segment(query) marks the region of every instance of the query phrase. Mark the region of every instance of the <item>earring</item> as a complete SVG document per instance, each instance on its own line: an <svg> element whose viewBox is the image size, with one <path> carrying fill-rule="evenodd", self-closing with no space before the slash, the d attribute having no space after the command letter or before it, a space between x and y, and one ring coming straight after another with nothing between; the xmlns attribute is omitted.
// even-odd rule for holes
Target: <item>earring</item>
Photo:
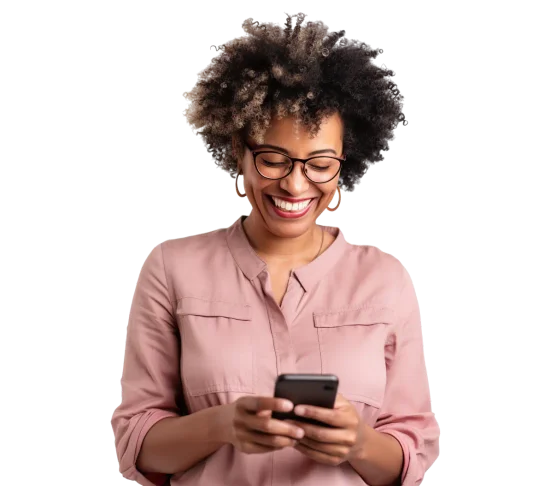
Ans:
<svg viewBox="0 0 551 486"><path fill-rule="evenodd" d="M247 194L243 193L239 187L239 182L240 176L238 176L233 178L233 192L234 190L236 196L240 199L247 199Z"/></svg>
<svg viewBox="0 0 551 486"><path fill-rule="evenodd" d="M339 195L339 198L338 203L336 207L332 208L327 207L327 210L331 211L335 211L339 206L341 201L341 192L339 186L337 186L337 190Z"/></svg>

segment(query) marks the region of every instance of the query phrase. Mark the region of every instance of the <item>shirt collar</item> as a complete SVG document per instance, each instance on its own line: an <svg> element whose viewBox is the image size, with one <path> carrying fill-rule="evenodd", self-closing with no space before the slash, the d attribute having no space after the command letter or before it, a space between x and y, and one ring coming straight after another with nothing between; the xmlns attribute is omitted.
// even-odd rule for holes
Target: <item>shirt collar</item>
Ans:
<svg viewBox="0 0 551 486"><path fill-rule="evenodd" d="M345 251L348 245L341 230L336 227L318 225L324 230L336 237L333 243L320 255L309 263L293 270L296 277L306 292L310 291L327 273L337 262ZM267 264L260 258L251 245L247 237L243 228L243 221L248 216L241 216L227 229L226 236L226 240L231 253L238 266L249 280L252 280L267 268Z"/></svg>

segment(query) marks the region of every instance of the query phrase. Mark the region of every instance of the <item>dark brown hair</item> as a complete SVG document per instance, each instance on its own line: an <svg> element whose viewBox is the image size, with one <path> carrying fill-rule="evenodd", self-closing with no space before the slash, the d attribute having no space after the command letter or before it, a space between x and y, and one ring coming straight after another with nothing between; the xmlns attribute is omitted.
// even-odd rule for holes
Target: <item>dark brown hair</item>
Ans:
<svg viewBox="0 0 551 486"><path fill-rule="evenodd" d="M403 97L388 76L395 76L393 71L374 65L371 61L383 52L359 41L346 39L344 30L328 33L328 27L322 22L308 22L303 27L304 13L287 17L285 28L269 23L260 23L249 18L241 25L248 35L234 39L220 46L211 46L222 52L199 74L199 80L192 90L183 94L191 103L184 113L191 126L197 128L216 164L234 176L237 170L237 157L232 151L232 137L236 136L242 150L242 143L246 134L262 144L264 134L273 117L295 116L296 123L308 128L310 136L315 136L324 118L338 111L344 123L344 152L347 157L339 177L340 186L350 191L368 169L368 164L383 160L381 152L388 150L388 141L394 138L393 131L400 122L407 123L401 110ZM298 20L293 28L291 18L296 16Z"/></svg>

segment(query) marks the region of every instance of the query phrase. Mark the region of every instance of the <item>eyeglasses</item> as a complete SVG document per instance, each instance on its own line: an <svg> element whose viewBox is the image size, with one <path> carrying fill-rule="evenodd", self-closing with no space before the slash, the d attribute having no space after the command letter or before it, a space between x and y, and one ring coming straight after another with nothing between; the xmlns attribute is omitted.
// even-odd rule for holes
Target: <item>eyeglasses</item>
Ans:
<svg viewBox="0 0 551 486"><path fill-rule="evenodd" d="M275 151L253 150L246 141L245 146L251 151L256 169L259 174L266 179L277 180L285 178L293 171L295 162L302 162L304 165L303 172L307 179L317 184L326 183L332 180L339 174L342 164L346 159L346 154L341 158L326 156L324 155L311 157L306 159L294 158Z"/></svg>

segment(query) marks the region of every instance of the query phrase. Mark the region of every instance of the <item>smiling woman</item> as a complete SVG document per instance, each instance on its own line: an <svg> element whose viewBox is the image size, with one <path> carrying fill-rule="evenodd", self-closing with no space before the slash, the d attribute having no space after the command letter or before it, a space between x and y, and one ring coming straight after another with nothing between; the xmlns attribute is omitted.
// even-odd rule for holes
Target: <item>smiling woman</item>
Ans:
<svg viewBox="0 0 551 486"><path fill-rule="evenodd" d="M343 141L344 129L341 117L336 113L324 119L316 136L312 138L304 127L297 128L292 117L273 120L263 137L267 143L257 144L252 141L245 140L246 152L238 161L238 174L243 174L245 191L253 208L252 213L244 223L245 229L254 239L255 228L262 228L274 235L285 239L294 238L300 240L302 236L311 233L320 214L328 207L335 192L338 188L338 175L346 156L343 152ZM234 141L235 148L238 141Z"/></svg>
<svg viewBox="0 0 551 486"><path fill-rule="evenodd" d="M192 101L186 112L189 123L198 129L216 163L236 178L236 193L251 203L250 215L240 215L229 228L164 241L151 250L141 270L131 307L122 379L122 400L111 420L122 475L143 485L322 485L418 485L438 455L440 430L432 410L424 357L419 305L410 275L398 259L372 245L349 245L340 229L315 223L322 212L339 208L342 188L351 191L372 162L380 161L398 123L404 121L398 89L386 77L394 74L371 63L381 51L343 37L344 31L330 32L322 22L309 22L303 27L304 14L298 14L295 27L289 16L284 27L245 20L243 27L249 36L226 42L222 53L201 73L199 83L185 96ZM278 374L336 374L340 391L333 409L300 406L272 396ZM274 419L271 412L293 409L330 427ZM243 175L243 193L237 179ZM339 202L330 208L336 192Z"/></svg>

